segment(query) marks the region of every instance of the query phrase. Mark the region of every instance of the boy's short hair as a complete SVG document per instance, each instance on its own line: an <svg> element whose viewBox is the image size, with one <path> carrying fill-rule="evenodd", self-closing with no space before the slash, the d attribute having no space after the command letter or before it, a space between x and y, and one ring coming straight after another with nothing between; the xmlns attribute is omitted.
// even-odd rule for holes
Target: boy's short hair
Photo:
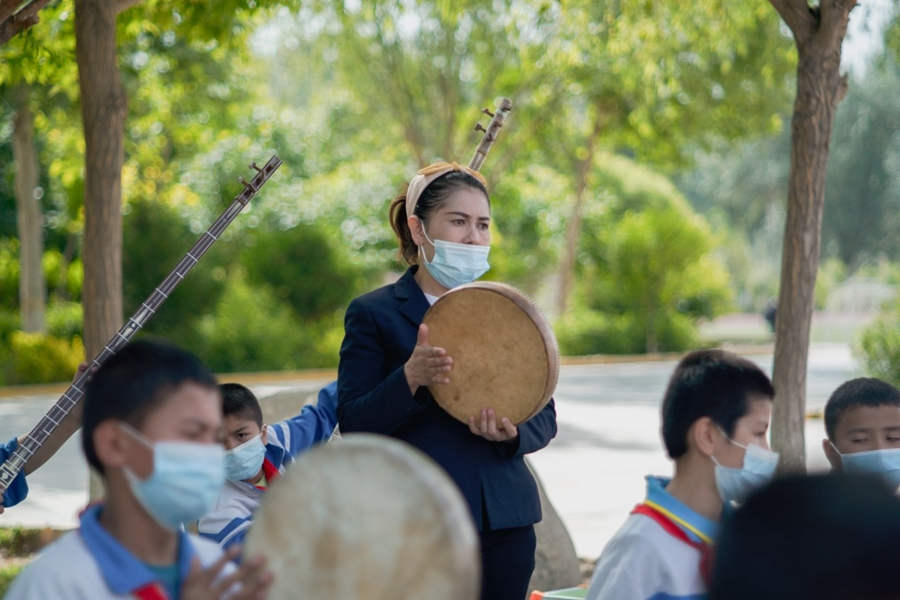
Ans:
<svg viewBox="0 0 900 600"><path fill-rule="evenodd" d="M216 390L217 382L214 376L196 356L172 345L158 341L140 340L128 344L96 370L86 386L82 421L82 447L88 463L102 474L104 470L94 448L93 435L95 428L109 418L123 421L140 430L146 416L164 400L169 393L181 385L188 382Z"/></svg>
<svg viewBox="0 0 900 600"><path fill-rule="evenodd" d="M241 384L233 383L226 383L219 386L223 397L223 416L235 416L255 421L259 427L262 427L263 419L261 407L255 395L247 388Z"/></svg>
<svg viewBox="0 0 900 600"><path fill-rule="evenodd" d="M836 428L841 417L848 409L861 406L874 407L889 405L900 406L900 390L889 383L876 378L857 378L848 381L839 386L832 394L826 403L825 412L825 425L828 438L834 442Z"/></svg>
<svg viewBox="0 0 900 600"><path fill-rule="evenodd" d="M768 377L755 363L726 351L715 349L693 351L682 359L671 376L662 404L662 436L669 457L676 460L687 452L687 435L691 426L701 417L709 417L724 430L727 435L732 436L736 422L748 412L749 397L753 395L770 399L774 398L774 389Z"/></svg>
<svg viewBox="0 0 900 600"><path fill-rule="evenodd" d="M729 518L724 520L720 536L717 540L710 599L742 600L746 599L793 600L800 598L814 598L818 600L885 600L898 597L896 557L900 549L900 501L882 480L872 475L837 473L809 476L793 475L778 479L755 493Z"/></svg>

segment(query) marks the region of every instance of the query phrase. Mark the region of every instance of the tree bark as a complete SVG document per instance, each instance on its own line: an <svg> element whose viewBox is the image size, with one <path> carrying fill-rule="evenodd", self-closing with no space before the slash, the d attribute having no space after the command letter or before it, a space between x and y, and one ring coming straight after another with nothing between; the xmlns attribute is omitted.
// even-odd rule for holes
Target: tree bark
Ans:
<svg viewBox="0 0 900 600"><path fill-rule="evenodd" d="M782 267L777 317L773 381L776 392L772 424L772 444L781 455L781 471L805 472L805 445L804 438L806 378L810 327L814 304L814 290L819 258L821 230L825 190L825 178L834 113L837 105L846 93L847 81L840 74L841 45L846 32L849 13L856 0L822 2L818 11L809 10L806 0L770 0L792 29L798 50L797 89L792 122L792 145L787 216L783 244Z"/></svg>
<svg viewBox="0 0 900 600"><path fill-rule="evenodd" d="M582 222L588 175L593 164L596 147L602 128L602 113L598 106L586 145L586 157L577 164L576 177L575 196L570 217L566 229L565 246L559 268L556 308L557 316L562 317L567 310L572 288Z"/></svg>
<svg viewBox="0 0 900 600"><path fill-rule="evenodd" d="M13 151L16 169L15 176L15 185L17 209L17 226L20 248L19 294L22 329L28 332L43 332L45 328L45 314L46 292L42 265L43 245L43 219L40 198L37 193L38 183L38 163L34 139L33 116L28 104L28 89L23 87L18 90L18 108L14 118Z"/></svg>
<svg viewBox="0 0 900 600"><path fill-rule="evenodd" d="M116 54L116 4L105 0L75 0L76 49L85 141L85 221L83 256L84 270L83 293L85 346L88 357L95 355L122 324L122 285L121 262L122 229L121 218L121 176L126 99L120 80Z"/></svg>

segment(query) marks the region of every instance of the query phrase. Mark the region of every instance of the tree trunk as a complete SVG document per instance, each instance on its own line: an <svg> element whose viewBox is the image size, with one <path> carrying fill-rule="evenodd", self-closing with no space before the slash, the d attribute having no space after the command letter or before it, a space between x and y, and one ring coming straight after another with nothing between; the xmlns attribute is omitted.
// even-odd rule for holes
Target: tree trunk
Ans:
<svg viewBox="0 0 900 600"><path fill-rule="evenodd" d="M122 286L121 263L122 230L121 217L121 169L123 161L123 142L126 99L120 80L116 54L116 3L105 0L75 0L76 49L85 141L85 219L83 258L84 270L83 293L85 346L88 357L95 355L118 329L122 321Z"/></svg>
<svg viewBox="0 0 900 600"><path fill-rule="evenodd" d="M22 330L29 332L43 332L45 328L45 315L46 292L42 266L43 244L43 221L40 198L38 192L38 163L34 139L33 116L28 105L28 88L21 88L18 92L18 109L14 118L13 151L16 168L15 175L15 186L17 209L17 227L20 246L20 262L19 293Z"/></svg>
<svg viewBox="0 0 900 600"><path fill-rule="evenodd" d="M849 12L855 2L830 2L823 5L821 14L807 10L806 0L796 4L771 0L793 31L798 47L797 91L792 122L792 146L787 215L783 245L781 280L776 322L776 334L773 381L776 392L772 424L773 447L781 453L782 471L805 472L805 444L804 439L806 378L810 327L814 304L814 292L820 249L820 239L825 190L825 177L834 112L846 91L847 82L840 74L841 45L846 31Z"/></svg>
<svg viewBox="0 0 900 600"><path fill-rule="evenodd" d="M559 268L556 307L557 316L562 318L567 310L573 282L584 208L585 195L587 191L587 179L593 164L595 150L601 131L601 112L599 107L594 117L592 129L587 141L585 158L579 162L576 172L575 197L570 217L566 229L565 246Z"/></svg>
<svg viewBox="0 0 900 600"><path fill-rule="evenodd" d="M121 170L124 158L123 145L126 98L120 81L116 51L116 17L119 4L105 0L75 0L76 55L78 64L85 147L85 220L83 254L84 275L82 293L84 312L84 340L87 357L94 357L122 324L122 284L121 261L122 239L121 204ZM96 501L102 494L102 485L93 471L90 480L90 498Z"/></svg>

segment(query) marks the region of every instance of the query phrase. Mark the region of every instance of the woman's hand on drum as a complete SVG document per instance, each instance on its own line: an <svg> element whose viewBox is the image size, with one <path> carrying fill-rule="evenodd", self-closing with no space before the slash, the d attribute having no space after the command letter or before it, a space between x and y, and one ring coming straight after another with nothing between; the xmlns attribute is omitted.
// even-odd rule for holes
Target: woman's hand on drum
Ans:
<svg viewBox="0 0 900 600"><path fill-rule="evenodd" d="M209 567L204 569L195 558L190 572L184 582L181 595L182 600L217 600L225 598L229 600L265 600L274 577L272 573L266 570L266 561L264 557L258 556L245 561L229 575L222 576L225 566L240 554L240 547L233 546L224 553L222 557Z"/></svg>
<svg viewBox="0 0 900 600"><path fill-rule="evenodd" d="M452 358L448 356L443 348L431 346L428 341L428 325L422 324L418 329L416 345L412 354L403 367L406 378L412 394L415 394L419 387L434 384L445 384L450 382L447 375L452 369Z"/></svg>
<svg viewBox="0 0 900 600"><path fill-rule="evenodd" d="M495 413L492 408L488 408L481 411L480 417L469 417L469 427L471 432L490 441L501 442L514 440L518 435L517 427L506 417L502 418L498 425Z"/></svg>

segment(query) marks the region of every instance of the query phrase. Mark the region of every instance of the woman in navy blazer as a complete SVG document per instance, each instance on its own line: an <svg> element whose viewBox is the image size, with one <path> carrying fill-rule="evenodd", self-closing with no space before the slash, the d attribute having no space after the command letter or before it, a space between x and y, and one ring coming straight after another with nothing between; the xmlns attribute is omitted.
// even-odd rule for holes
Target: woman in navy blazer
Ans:
<svg viewBox="0 0 900 600"><path fill-rule="evenodd" d="M341 346L338 382L338 419L342 432L373 432L388 435L412 444L440 464L461 490L481 536L483 600L523 600L534 565L535 538L533 524L542 519L537 486L524 460L524 455L544 447L557 433L554 401L533 418L517 427L504 418L498 422L491 409L472 416L468 426L452 418L436 404L426 386L448 381L452 374L452 360L443 349L428 345L427 326L421 325L425 312L438 296L460 283L480 277L480 256L490 244L490 205L484 181L478 173L453 163L438 163L422 170L390 207L391 223L400 241L402 256L411 266L398 281L352 300L345 317L345 337Z"/></svg>

